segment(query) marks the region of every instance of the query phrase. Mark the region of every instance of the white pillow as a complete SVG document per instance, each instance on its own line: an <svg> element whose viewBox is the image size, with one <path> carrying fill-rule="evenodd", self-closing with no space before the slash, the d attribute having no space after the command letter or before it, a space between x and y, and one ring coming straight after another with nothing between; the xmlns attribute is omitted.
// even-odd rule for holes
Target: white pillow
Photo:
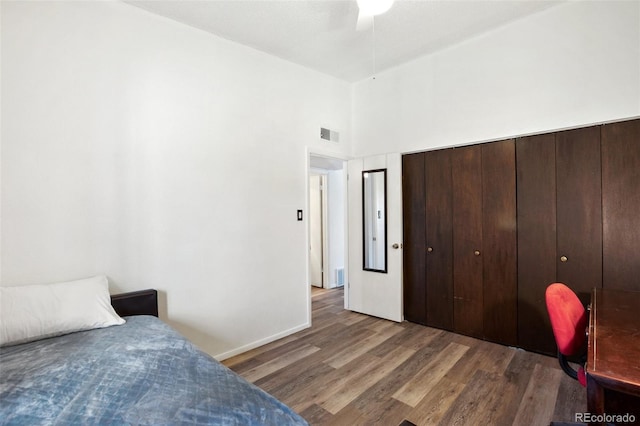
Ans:
<svg viewBox="0 0 640 426"><path fill-rule="evenodd" d="M104 275L68 282L10 287L0 287L0 346L12 345L39 339L85 330L123 324L125 321L116 314L111 305L107 279Z"/></svg>

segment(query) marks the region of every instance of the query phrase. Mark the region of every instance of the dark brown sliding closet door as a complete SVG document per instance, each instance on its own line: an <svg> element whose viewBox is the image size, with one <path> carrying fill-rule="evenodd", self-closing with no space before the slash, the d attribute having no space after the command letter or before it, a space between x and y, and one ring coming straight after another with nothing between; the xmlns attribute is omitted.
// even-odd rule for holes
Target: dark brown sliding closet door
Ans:
<svg viewBox="0 0 640 426"><path fill-rule="evenodd" d="M453 231L451 155L452 149L427 152L425 158L426 217L426 271L427 293L426 305L427 315L427 325L453 331Z"/></svg>
<svg viewBox="0 0 640 426"><path fill-rule="evenodd" d="M518 257L518 338L519 346L528 350L551 354L557 351L546 309L545 298L546 286L556 281L556 159L555 134L546 134L521 138L516 141Z"/></svg>
<svg viewBox="0 0 640 426"><path fill-rule="evenodd" d="M515 145L513 140L482 144L482 240L483 252L481 256L483 263L483 311L484 337L489 340L510 345L517 345L517 264L516 201Z"/></svg>
<svg viewBox="0 0 640 426"><path fill-rule="evenodd" d="M640 123L640 119L605 125L602 129L602 169L603 243L603 287L616 289L640 291Z"/></svg>
<svg viewBox="0 0 640 426"><path fill-rule="evenodd" d="M576 292L585 306L589 303L591 291L594 287L602 287L602 203L601 180L600 127L590 127L556 133L557 218L557 280L566 284Z"/></svg>
<svg viewBox="0 0 640 426"><path fill-rule="evenodd" d="M480 146L453 149L452 154L453 214L453 262L455 266L453 272L454 302L454 330L461 333L476 337L483 338L483 307L482 238L482 185L481 152Z"/></svg>
<svg viewBox="0 0 640 426"><path fill-rule="evenodd" d="M425 153L403 155L403 178L402 182L403 202L403 283L404 316L406 320L422 324L427 324L426 299L426 291L425 264L426 260L425 245L425 191L424 187L425 175Z"/></svg>

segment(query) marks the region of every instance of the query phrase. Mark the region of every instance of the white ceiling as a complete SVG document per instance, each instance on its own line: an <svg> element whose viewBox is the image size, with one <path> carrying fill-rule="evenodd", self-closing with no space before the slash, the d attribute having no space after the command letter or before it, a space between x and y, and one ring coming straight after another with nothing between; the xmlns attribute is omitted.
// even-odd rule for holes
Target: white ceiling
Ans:
<svg viewBox="0 0 640 426"><path fill-rule="evenodd" d="M338 170L343 169L344 161L339 159L321 156L311 155L310 158L310 167L313 168L327 170Z"/></svg>
<svg viewBox="0 0 640 426"><path fill-rule="evenodd" d="M561 3L566 0L396 0L390 11L375 18L374 27L361 31L355 30L358 10L356 0L123 0L127 3L295 63L350 82L359 81L381 71L407 62Z"/></svg>

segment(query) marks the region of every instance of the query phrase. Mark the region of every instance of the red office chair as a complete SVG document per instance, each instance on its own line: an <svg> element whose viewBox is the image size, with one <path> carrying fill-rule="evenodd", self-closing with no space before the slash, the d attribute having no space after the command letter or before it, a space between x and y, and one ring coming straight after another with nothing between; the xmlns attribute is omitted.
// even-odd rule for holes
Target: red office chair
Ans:
<svg viewBox="0 0 640 426"><path fill-rule="evenodd" d="M563 371L573 378L578 380L582 385L586 387L586 378L583 360L577 372L569 365L567 357L578 355L584 355L583 350L586 336L587 320L587 312L575 293L568 287L561 283L554 283L547 287L545 295L547 308L555 338L558 349L558 359Z"/></svg>

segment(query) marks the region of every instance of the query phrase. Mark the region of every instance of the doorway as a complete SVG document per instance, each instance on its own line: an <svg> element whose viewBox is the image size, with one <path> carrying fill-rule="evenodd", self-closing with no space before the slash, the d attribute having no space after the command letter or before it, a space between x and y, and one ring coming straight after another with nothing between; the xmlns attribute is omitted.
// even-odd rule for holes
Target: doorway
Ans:
<svg viewBox="0 0 640 426"><path fill-rule="evenodd" d="M330 289L344 286L346 281L347 245L346 223L347 219L346 178L346 164L344 160L311 154L309 166L309 285L318 288Z"/></svg>

